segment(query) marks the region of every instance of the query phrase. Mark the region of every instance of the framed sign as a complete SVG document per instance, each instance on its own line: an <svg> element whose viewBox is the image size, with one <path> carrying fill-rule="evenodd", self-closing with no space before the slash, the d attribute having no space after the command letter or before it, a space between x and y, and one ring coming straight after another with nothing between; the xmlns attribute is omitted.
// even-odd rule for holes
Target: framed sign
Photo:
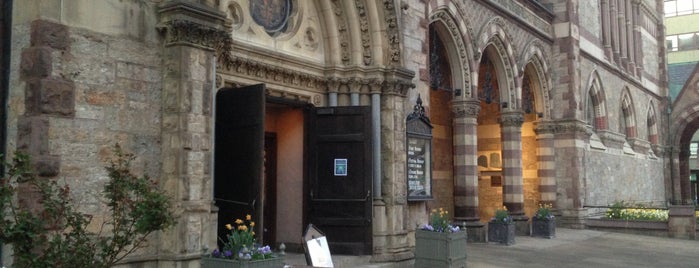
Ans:
<svg viewBox="0 0 699 268"><path fill-rule="evenodd" d="M347 166L347 159L334 159L334 176L347 176L347 171L348 173Z"/></svg>
<svg viewBox="0 0 699 268"><path fill-rule="evenodd" d="M425 115L420 96L418 95L417 103L412 114L409 115L406 121L407 139L406 145L407 159L407 173L408 200L427 200L432 199L432 172L431 165L432 161L431 152L432 154L431 146L432 138L431 131L432 127L429 120Z"/></svg>

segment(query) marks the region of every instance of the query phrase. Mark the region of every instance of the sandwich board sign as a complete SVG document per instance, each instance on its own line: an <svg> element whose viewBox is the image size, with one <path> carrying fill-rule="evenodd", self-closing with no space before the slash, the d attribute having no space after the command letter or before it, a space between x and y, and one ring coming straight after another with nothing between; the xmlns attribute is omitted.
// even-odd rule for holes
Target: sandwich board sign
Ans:
<svg viewBox="0 0 699 268"><path fill-rule="evenodd" d="M328 244L327 239L324 234L313 225L309 224L307 227L303 237L304 241L304 246L307 264L316 267L334 267Z"/></svg>

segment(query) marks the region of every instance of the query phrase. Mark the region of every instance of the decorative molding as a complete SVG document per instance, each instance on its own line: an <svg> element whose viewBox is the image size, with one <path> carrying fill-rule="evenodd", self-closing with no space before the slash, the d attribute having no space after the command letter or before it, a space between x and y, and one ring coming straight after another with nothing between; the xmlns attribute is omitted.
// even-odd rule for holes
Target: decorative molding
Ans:
<svg viewBox="0 0 699 268"><path fill-rule="evenodd" d="M383 0L384 8L384 16L387 27L386 32L389 48L389 65L399 66L401 62L401 50L400 39L401 34L398 28L398 19L396 13L396 8L393 0Z"/></svg>
<svg viewBox="0 0 699 268"><path fill-rule="evenodd" d="M348 65L351 63L350 59L350 44L349 29L347 23L345 14L340 0L333 0L331 4L335 15L336 15L338 24L337 26L339 43L340 45L340 54L341 60L344 65Z"/></svg>
<svg viewBox="0 0 699 268"><path fill-rule="evenodd" d="M218 47L219 43L223 40L230 37L225 31L211 27L206 26L189 20L179 19L175 19L163 23L160 27L161 31L165 31L165 46L182 45L187 45L212 50Z"/></svg>
<svg viewBox="0 0 699 268"><path fill-rule="evenodd" d="M367 16L368 16L364 0L355 0L355 3L359 17L360 29L362 47L363 57L363 64L367 66L373 64L373 58L371 48L371 36L369 30L369 22Z"/></svg>
<svg viewBox="0 0 699 268"><path fill-rule="evenodd" d="M225 63L219 71L228 75L238 76L257 81L277 84L319 93L339 92L341 87L347 87L353 92L364 94L385 94L405 96L408 90L415 87L411 80L414 76L414 72L400 68L379 68L368 70L353 70L345 72L333 72L332 76L323 76L311 74L262 62L255 59L244 58L239 56L231 56L229 62ZM362 77L362 74L371 74L371 77ZM367 91L361 91L365 86L369 87Z"/></svg>
<svg viewBox="0 0 699 268"><path fill-rule="evenodd" d="M626 136L620 133L615 132L607 130L598 130L597 134L606 146L613 148L622 149L624 145L626 142Z"/></svg>
<svg viewBox="0 0 699 268"><path fill-rule="evenodd" d="M430 21L441 21L447 28L452 39L456 46L457 52L461 62L463 83L461 84L463 94L461 98L469 98L472 96L471 87L471 73L470 69L471 63L469 58L467 57L468 53L468 49L462 37L462 34L456 22L446 10L439 10L430 16ZM467 32L466 35L471 34Z"/></svg>

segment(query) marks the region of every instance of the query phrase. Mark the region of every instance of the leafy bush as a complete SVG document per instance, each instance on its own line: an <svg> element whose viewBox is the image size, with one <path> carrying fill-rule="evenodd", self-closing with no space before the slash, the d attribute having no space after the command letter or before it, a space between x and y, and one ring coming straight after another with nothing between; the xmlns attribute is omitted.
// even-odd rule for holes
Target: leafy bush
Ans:
<svg viewBox="0 0 699 268"><path fill-rule="evenodd" d="M80 212L76 209L70 195L69 185L60 185L53 179L36 177L29 156L21 152L16 153L11 163L6 164L7 176L0 180L0 240L13 245L14 255L14 267L110 267L137 249L144 247L148 234L174 226L174 219L170 205L170 198L147 176L135 176L130 170L130 163L136 157L123 151L117 143L113 149L115 158L106 169L109 175L109 180L105 186L103 192L110 215L102 224L102 228L97 232L91 232L88 227L92 220L91 216ZM36 194L38 200L36 206L29 206L20 202L19 194Z"/></svg>

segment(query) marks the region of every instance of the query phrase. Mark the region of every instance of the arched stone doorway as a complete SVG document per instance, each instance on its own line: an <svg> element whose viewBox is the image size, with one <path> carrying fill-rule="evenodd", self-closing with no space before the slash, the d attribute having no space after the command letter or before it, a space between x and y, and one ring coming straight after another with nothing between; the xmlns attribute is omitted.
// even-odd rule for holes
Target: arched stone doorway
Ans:
<svg viewBox="0 0 699 268"><path fill-rule="evenodd" d="M690 178L690 161L697 161L696 158L692 158L690 150L690 145L694 139L695 134L699 128L699 103L695 100L699 99L699 73L695 71L690 77L672 105L669 121L671 125L669 126L671 147L669 152L665 152L672 158L668 165L669 176L671 179L665 181L667 189L666 193L671 203L678 205L693 204L694 200L692 193ZM650 139L654 150L659 151L656 145L653 144L653 140L658 140L651 135ZM654 123L652 117L649 117L649 123Z"/></svg>

